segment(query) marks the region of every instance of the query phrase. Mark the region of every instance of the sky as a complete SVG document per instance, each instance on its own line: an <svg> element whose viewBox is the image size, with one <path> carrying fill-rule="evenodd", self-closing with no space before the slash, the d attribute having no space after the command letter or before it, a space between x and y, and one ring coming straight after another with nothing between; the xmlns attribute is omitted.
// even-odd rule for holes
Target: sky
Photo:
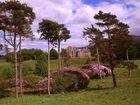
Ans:
<svg viewBox="0 0 140 105"><path fill-rule="evenodd" d="M90 25L95 23L95 21L92 17L100 11L98 10L102 10L104 12L110 12L113 14L117 15L118 19L125 23L129 24L131 34L138 35L140 35L140 0L19 0L23 3L25 3L29 6L33 8L33 10L36 14L36 18L34 22L33 21L32 29L36 39L35 41L25 40L23 41L22 48L39 48L45 51L47 51L47 42L38 40L39 39L39 35L37 32L38 27L38 23L42 21L42 19L49 19L55 21L59 23L63 23L71 32L70 34L71 36L72 37L65 42L62 42L61 45L64 49L65 48L69 46L73 46L80 47L88 45L88 41L87 40L83 38L83 28L86 27L90 26ZM0 1L4 1L5 0L0 0ZM3 40L1 39L0 39L1 42Z"/></svg>

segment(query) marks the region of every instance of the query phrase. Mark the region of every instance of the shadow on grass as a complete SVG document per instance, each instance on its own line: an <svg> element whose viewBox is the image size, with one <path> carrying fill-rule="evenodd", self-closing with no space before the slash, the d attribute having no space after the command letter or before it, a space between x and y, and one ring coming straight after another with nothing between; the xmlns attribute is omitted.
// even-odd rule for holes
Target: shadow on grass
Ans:
<svg viewBox="0 0 140 105"><path fill-rule="evenodd" d="M108 87L96 86L98 87L90 88L90 87L85 90L88 91L92 91L105 90L111 90L115 88L113 87Z"/></svg>

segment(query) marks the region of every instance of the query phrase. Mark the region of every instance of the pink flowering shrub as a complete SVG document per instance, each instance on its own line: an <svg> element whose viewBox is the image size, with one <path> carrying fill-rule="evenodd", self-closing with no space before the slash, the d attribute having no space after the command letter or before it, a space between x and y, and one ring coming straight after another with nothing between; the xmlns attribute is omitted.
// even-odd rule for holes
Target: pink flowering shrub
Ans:
<svg viewBox="0 0 140 105"><path fill-rule="evenodd" d="M84 72L91 78L98 77L102 76L103 77L110 75L111 75L111 69L103 65L93 64L89 65L86 65L82 67L83 72Z"/></svg>
<svg viewBox="0 0 140 105"><path fill-rule="evenodd" d="M48 85L48 78L46 77L43 79L38 81L34 89L35 93L47 93L48 91L47 92L48 87L47 89ZM50 81L50 91L53 92L54 79L51 78Z"/></svg>

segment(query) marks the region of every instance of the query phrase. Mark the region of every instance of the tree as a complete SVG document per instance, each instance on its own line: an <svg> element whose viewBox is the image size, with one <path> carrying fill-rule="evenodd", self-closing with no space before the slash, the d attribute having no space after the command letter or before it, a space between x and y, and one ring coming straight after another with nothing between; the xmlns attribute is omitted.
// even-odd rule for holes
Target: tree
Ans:
<svg viewBox="0 0 140 105"><path fill-rule="evenodd" d="M108 36L107 43L108 41L107 45L107 49L109 50L107 50L109 62L109 64L111 68L112 75L113 85L115 87L117 86L116 79L114 71L114 56L115 58L113 51L114 53L114 47L112 37L114 35L113 31L114 32L117 27L117 26L119 22L119 21L116 16L110 13L103 13L102 11L98 11L100 12L94 16L94 20L95 18L98 22L95 24L98 26L103 29L102 30L104 36L106 35Z"/></svg>
<svg viewBox="0 0 140 105"><path fill-rule="evenodd" d="M58 47L58 60L59 58L58 62L59 66L58 72L58 76L60 71L61 71L61 51L60 53L61 46L61 42L64 41L66 42L70 37L69 33L70 35L70 31L63 25L65 24L60 24L59 26L58 35L56 36Z"/></svg>
<svg viewBox="0 0 140 105"><path fill-rule="evenodd" d="M56 50L53 48L50 50L50 58L53 59L57 59L58 58L58 54Z"/></svg>
<svg viewBox="0 0 140 105"><path fill-rule="evenodd" d="M31 10L30 12L26 11L26 13L30 14L26 16L26 22L28 23L24 24L22 24L24 25L19 28L21 30L19 36L20 34L19 39L19 57L18 55L19 59L19 75L20 87L20 92L22 97L22 63L21 65L22 61L22 52L21 51L22 47L21 49L22 45L21 47L22 43L22 39L25 38L32 38L33 36L31 29L31 25L33 21L35 18L34 12L33 14L32 8L29 7L28 9L32 9Z"/></svg>
<svg viewBox="0 0 140 105"><path fill-rule="evenodd" d="M1 21L2 27L1 29L3 32L4 39L7 43L13 47L14 51L14 56L15 72L15 79L16 87L15 85L16 95L16 99L18 96L18 71L17 52L18 48L21 44L21 39L20 41L21 36L28 36L28 32L27 30L31 29L30 26L32 23L35 17L35 15L33 11L32 12L32 8L27 6L27 4L22 4L18 1L12 0L11 1L7 1L0 3L1 7L0 8L0 15L1 19L0 20L2 20L4 21ZM22 96L22 87L21 68L20 70L20 92Z"/></svg>
<svg viewBox="0 0 140 105"><path fill-rule="evenodd" d="M43 21L39 23L39 27L38 31L41 35L40 34L40 39L42 39L43 41L43 39L48 41L48 86L47 84L48 88L48 93L50 96L50 74L51 76L50 71L50 43L53 44L54 44L55 40L56 42L55 38L55 34L56 36L58 32L58 27L57 29L58 25L56 22L46 19L43 19L45 20L41 20Z"/></svg>
<svg viewBox="0 0 140 105"><path fill-rule="evenodd" d="M113 36L113 40L117 46L121 47L125 50L126 56L127 61L129 61L129 57L128 50L133 43L134 41L132 35L129 35L129 29L128 31L129 26L128 25L121 22L119 22L117 26L114 30L113 33L116 35Z"/></svg>
<svg viewBox="0 0 140 105"><path fill-rule="evenodd" d="M99 49L101 45L102 41L103 38L102 33L99 29L95 28L92 24L90 28L89 27L85 28L84 29L83 36L90 39L89 42L93 44L96 48L97 59L98 65L98 70L99 68L100 62L100 58ZM100 74L100 78L103 78L101 76Z"/></svg>

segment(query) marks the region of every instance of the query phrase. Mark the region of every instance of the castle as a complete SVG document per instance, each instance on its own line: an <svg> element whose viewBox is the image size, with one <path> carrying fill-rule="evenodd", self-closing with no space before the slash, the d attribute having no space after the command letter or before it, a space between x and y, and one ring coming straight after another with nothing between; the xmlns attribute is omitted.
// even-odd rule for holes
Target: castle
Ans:
<svg viewBox="0 0 140 105"><path fill-rule="evenodd" d="M82 47L74 47L70 46L66 48L67 53L69 54L71 58L87 58L91 57L91 55L90 50L88 46Z"/></svg>

